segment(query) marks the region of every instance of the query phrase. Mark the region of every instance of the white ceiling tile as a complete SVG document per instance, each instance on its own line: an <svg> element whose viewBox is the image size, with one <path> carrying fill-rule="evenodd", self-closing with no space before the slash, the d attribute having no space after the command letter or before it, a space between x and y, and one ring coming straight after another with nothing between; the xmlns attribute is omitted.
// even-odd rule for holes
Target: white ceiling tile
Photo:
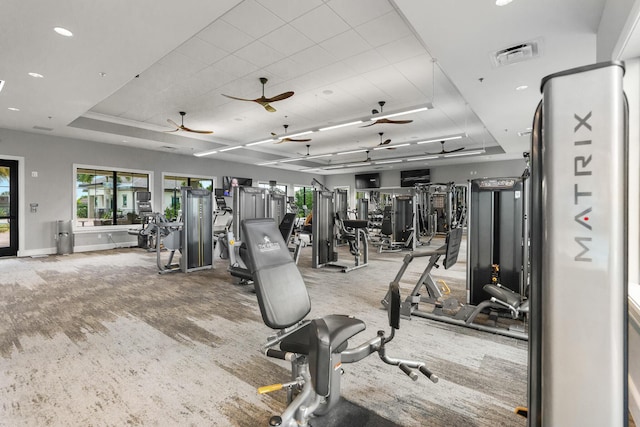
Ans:
<svg viewBox="0 0 640 427"><path fill-rule="evenodd" d="M188 40L177 49L178 52L188 57L199 61L209 65L215 63L228 53L226 51L212 44L207 42L200 38L195 37Z"/></svg>
<svg viewBox="0 0 640 427"><path fill-rule="evenodd" d="M420 91L425 96L430 99L432 98L433 86L433 63L430 56L417 56L395 64L395 68Z"/></svg>
<svg viewBox="0 0 640 427"><path fill-rule="evenodd" d="M264 36L259 40L286 56L294 54L313 45L314 42L290 25L285 25Z"/></svg>
<svg viewBox="0 0 640 427"><path fill-rule="evenodd" d="M306 0L302 1L298 0L280 0L276 1L270 0L257 0L260 4L284 20L288 22L323 4L321 0Z"/></svg>
<svg viewBox="0 0 640 427"><path fill-rule="evenodd" d="M269 65L284 57L284 55L261 42L262 41L256 41L236 51L234 55L251 63L261 68Z"/></svg>
<svg viewBox="0 0 640 427"><path fill-rule="evenodd" d="M189 79L185 80L184 84L190 84L200 86L202 94L222 86L236 78L235 76L219 66L214 65L206 68L193 75Z"/></svg>
<svg viewBox="0 0 640 427"><path fill-rule="evenodd" d="M355 56L371 49L371 47L355 30L349 30L324 41L319 45L323 48L337 59L341 60L347 58Z"/></svg>
<svg viewBox="0 0 640 427"><path fill-rule="evenodd" d="M334 12L328 7L324 5L313 10L291 22L293 26L312 40L317 43L319 43L329 38L348 30L349 26Z"/></svg>
<svg viewBox="0 0 640 427"><path fill-rule="evenodd" d="M417 40L415 36L411 35L378 47L376 50L391 63L399 62L409 58L421 55L429 55L421 43Z"/></svg>
<svg viewBox="0 0 640 427"><path fill-rule="evenodd" d="M245 0L223 16L223 20L255 38L258 38L268 33L285 24L283 20L262 6L254 0Z"/></svg>
<svg viewBox="0 0 640 427"><path fill-rule="evenodd" d="M397 12L393 11L357 27L356 31L373 46L379 46L407 36L411 34L411 30Z"/></svg>
<svg viewBox="0 0 640 427"><path fill-rule="evenodd" d="M219 19L207 27L197 34L197 37L230 53L250 43L254 39L244 32L224 21Z"/></svg>
<svg viewBox="0 0 640 427"><path fill-rule="evenodd" d="M387 13L388 12L393 10L393 7L388 0L332 0L327 2L327 5L338 14L350 25L354 27L369 21Z"/></svg>
<svg viewBox="0 0 640 427"><path fill-rule="evenodd" d="M186 56L177 51L173 51L158 61L158 64L162 65L166 73L172 73L184 75L190 75L206 67L207 64L203 62Z"/></svg>
<svg viewBox="0 0 640 427"><path fill-rule="evenodd" d="M249 62L234 55L229 55L216 63L215 66L217 68L225 71L230 74L240 77L245 76L257 70L259 68Z"/></svg>
<svg viewBox="0 0 640 427"><path fill-rule="evenodd" d="M322 67L337 61L332 55L318 45L314 45L309 48L295 54L290 57L290 59L297 63L299 75L305 74L305 73Z"/></svg>
<svg viewBox="0 0 640 427"><path fill-rule="evenodd" d="M265 74L277 76L280 80L287 80L292 79L299 75L299 67L296 62L289 58L284 58L264 68Z"/></svg>
<svg viewBox="0 0 640 427"><path fill-rule="evenodd" d="M376 106L378 101L384 99L384 93L367 79L359 75L339 82L336 84L344 90L361 99L365 102L369 102L372 109Z"/></svg>
<svg viewBox="0 0 640 427"><path fill-rule="evenodd" d="M342 61L353 70L359 73L363 73L384 67L390 64L388 61L374 49L373 49L352 57L346 58Z"/></svg>

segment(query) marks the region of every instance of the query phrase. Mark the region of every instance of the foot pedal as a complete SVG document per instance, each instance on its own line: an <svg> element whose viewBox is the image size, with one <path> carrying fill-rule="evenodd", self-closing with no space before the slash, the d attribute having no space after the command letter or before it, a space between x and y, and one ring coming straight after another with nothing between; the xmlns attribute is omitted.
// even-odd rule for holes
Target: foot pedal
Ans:
<svg viewBox="0 0 640 427"><path fill-rule="evenodd" d="M524 407L516 407L514 411L516 414L521 416L525 418L528 418L528 408Z"/></svg>

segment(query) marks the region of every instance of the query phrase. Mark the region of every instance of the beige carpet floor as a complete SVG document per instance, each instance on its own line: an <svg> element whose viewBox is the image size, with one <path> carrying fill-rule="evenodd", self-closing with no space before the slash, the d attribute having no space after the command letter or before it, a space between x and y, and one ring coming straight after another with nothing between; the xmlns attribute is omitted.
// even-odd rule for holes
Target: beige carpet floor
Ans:
<svg viewBox="0 0 640 427"><path fill-rule="evenodd" d="M239 286L226 271L226 261L217 259L214 270L158 275L153 254L136 247L62 256L0 259L0 426L265 426L269 417L284 410L285 392L277 392L264 396L256 394L256 387L288 380L288 363L266 358L258 350L271 331L262 323L255 295L249 286ZM526 404L527 342L418 318L403 322L396 339L387 346L390 356L424 360L440 378L438 385L421 378L414 383L397 368L383 364L375 355L355 364L345 365L341 394L349 401L401 426L525 426L525 421L513 413L513 407ZM378 329L386 329L386 313L379 303L401 264L403 253L371 253L370 266L346 274L334 269L310 269L311 247L304 249L300 266L312 299L312 316L334 313L352 314L367 322L368 328L351 342L356 345L374 336ZM465 258L463 254L451 270L438 269L435 273L456 292L462 292L465 278ZM404 296L409 292L426 264L426 258L413 263L402 286ZM341 261L350 261L346 248L340 248Z"/></svg>

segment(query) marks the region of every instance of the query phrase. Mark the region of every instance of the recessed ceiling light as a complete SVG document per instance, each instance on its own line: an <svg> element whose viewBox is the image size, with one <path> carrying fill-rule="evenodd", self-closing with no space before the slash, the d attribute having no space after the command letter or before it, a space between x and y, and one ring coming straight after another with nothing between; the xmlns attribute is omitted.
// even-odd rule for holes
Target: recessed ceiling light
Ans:
<svg viewBox="0 0 640 427"><path fill-rule="evenodd" d="M20 111L20 109L15 107L8 107L9 110L14 111Z"/></svg>
<svg viewBox="0 0 640 427"><path fill-rule="evenodd" d="M100 77L106 77L107 74L104 72L100 72L98 73Z"/></svg>
<svg viewBox="0 0 640 427"><path fill-rule="evenodd" d="M65 28L61 27L55 27L54 30L57 33L63 36L68 37L72 37L73 35L73 33L69 30Z"/></svg>
<svg viewBox="0 0 640 427"><path fill-rule="evenodd" d="M330 95L334 93L332 90L328 89L326 91L325 89L322 93L326 95Z"/></svg>
<svg viewBox="0 0 640 427"><path fill-rule="evenodd" d="M512 0L496 0L495 4L498 6L503 6L508 4L512 2Z"/></svg>
<svg viewBox="0 0 640 427"><path fill-rule="evenodd" d="M526 85L522 85L517 87L516 88L517 91L521 91L526 89L529 87Z"/></svg>
<svg viewBox="0 0 640 427"><path fill-rule="evenodd" d="M28 75L35 78L42 78L45 77L41 74L33 72L29 72Z"/></svg>

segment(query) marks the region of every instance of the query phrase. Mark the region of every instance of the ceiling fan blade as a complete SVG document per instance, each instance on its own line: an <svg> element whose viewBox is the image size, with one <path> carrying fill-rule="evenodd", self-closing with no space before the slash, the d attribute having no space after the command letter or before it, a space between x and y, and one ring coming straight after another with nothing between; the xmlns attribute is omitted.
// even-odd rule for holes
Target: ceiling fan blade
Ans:
<svg viewBox="0 0 640 427"><path fill-rule="evenodd" d="M379 145L386 145L390 143L391 141L391 139L388 139L386 140Z"/></svg>
<svg viewBox="0 0 640 427"><path fill-rule="evenodd" d="M203 134L212 134L213 132L214 131L204 130L196 130L192 129L182 126L181 128L186 131L189 132Z"/></svg>
<svg viewBox="0 0 640 427"><path fill-rule="evenodd" d="M285 142L308 142L312 140L310 139L295 139L284 137L286 138L283 138L273 143L278 144Z"/></svg>
<svg viewBox="0 0 640 427"><path fill-rule="evenodd" d="M180 127L180 125L179 125L172 120L171 119L167 119L167 122L176 127L176 129L177 131Z"/></svg>
<svg viewBox="0 0 640 427"><path fill-rule="evenodd" d="M289 92L282 93L273 97L269 98L264 98L263 96L262 100L267 103L275 102L289 98L294 95L294 91L287 91Z"/></svg>
<svg viewBox="0 0 640 427"><path fill-rule="evenodd" d="M266 111L271 112L276 112L276 109L271 106L270 104L266 103L259 102L265 109Z"/></svg>
<svg viewBox="0 0 640 427"><path fill-rule="evenodd" d="M465 148L466 147L463 147L452 150L443 150L442 154L453 153L464 150Z"/></svg>
<svg viewBox="0 0 640 427"><path fill-rule="evenodd" d="M406 124L411 123L414 121L412 120L395 120L384 118L380 119L379 119L374 123L379 124Z"/></svg>
<svg viewBox="0 0 640 427"><path fill-rule="evenodd" d="M369 127L374 125L377 124L377 121L366 125L360 126L360 128Z"/></svg>
<svg viewBox="0 0 640 427"><path fill-rule="evenodd" d="M258 100L260 99L248 99L236 97L224 94L221 94L224 96L231 99L243 101L256 102L260 101Z"/></svg>
<svg viewBox="0 0 640 427"><path fill-rule="evenodd" d="M441 155L447 153L443 151L439 152L425 152L425 154L430 155Z"/></svg>
<svg viewBox="0 0 640 427"><path fill-rule="evenodd" d="M163 132L168 133L178 132L180 129L178 128L174 130L163 131Z"/></svg>
<svg viewBox="0 0 640 427"><path fill-rule="evenodd" d="M411 123L414 121L412 120L395 120L383 118L384 119L379 119L370 124L365 125L359 127L367 127L372 126L378 124L406 124Z"/></svg>

